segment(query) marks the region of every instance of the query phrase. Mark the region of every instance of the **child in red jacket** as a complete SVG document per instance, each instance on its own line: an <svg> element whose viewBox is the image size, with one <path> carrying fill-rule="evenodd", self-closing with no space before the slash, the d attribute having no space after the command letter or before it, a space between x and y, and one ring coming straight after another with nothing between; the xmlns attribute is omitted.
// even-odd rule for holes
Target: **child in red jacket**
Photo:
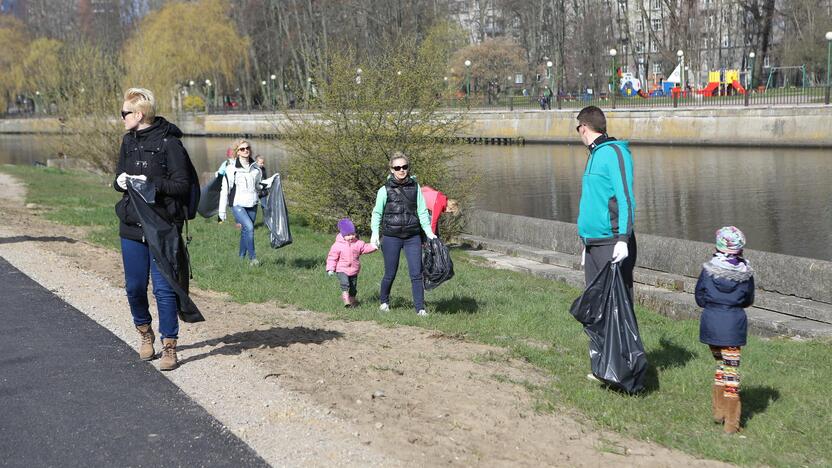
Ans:
<svg viewBox="0 0 832 468"><path fill-rule="evenodd" d="M355 227L350 218L345 218L338 221L337 225L339 232L331 248L327 257L326 269L329 276L338 275L342 292L341 296L345 307L355 306L357 302L357 281L360 270L360 256L378 250L375 245L366 243L357 237Z"/></svg>

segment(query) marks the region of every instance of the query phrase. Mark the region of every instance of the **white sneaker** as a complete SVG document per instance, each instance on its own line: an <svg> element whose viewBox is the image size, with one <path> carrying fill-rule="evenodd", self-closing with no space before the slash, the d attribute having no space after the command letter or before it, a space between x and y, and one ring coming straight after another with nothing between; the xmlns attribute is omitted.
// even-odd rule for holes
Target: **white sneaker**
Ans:
<svg viewBox="0 0 832 468"><path fill-rule="evenodd" d="M591 381L600 382L600 380L591 373L590 373L588 374L587 374L586 378Z"/></svg>
<svg viewBox="0 0 832 468"><path fill-rule="evenodd" d="M253 267L256 267L260 265L260 263L258 259L252 259L249 264Z"/></svg>
<svg viewBox="0 0 832 468"><path fill-rule="evenodd" d="M379 309L379 311L384 312L390 311L388 303L381 303Z"/></svg>
<svg viewBox="0 0 832 468"><path fill-rule="evenodd" d="M417 313L418 316L427 316L428 314L426 310L424 309L420 309Z"/></svg>

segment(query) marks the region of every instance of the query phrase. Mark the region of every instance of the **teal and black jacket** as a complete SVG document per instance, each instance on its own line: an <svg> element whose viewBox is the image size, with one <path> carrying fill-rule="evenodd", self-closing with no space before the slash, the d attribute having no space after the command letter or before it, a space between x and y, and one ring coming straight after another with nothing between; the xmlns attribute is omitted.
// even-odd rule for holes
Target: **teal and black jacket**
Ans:
<svg viewBox="0 0 832 468"><path fill-rule="evenodd" d="M627 242L633 233L634 216L636 206L632 188L633 170L633 161L627 142L602 137L590 146L590 151L582 181L582 191L577 224L579 235L584 245L604 245L613 244L620 241Z"/></svg>

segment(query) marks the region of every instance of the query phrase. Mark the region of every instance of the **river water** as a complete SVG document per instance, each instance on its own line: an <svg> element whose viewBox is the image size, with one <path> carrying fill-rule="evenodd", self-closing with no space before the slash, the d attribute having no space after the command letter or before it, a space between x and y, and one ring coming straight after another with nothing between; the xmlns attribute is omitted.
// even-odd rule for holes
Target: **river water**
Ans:
<svg viewBox="0 0 832 468"><path fill-rule="evenodd" d="M749 248L832 261L832 151L811 149L682 147L633 145L635 167L636 231L664 236L712 242L715 229L724 225L736 225L746 233ZM528 145L524 146L469 146L480 175L480 192L477 197L478 207L494 211L571 222L576 222L586 150L580 145ZM0 163L29 164L47 159L51 137L30 135L0 135ZM219 165L231 140L224 138L185 138L185 143L198 170L206 175ZM281 169L288 155L277 140L251 139L255 154L263 154L270 173Z"/></svg>

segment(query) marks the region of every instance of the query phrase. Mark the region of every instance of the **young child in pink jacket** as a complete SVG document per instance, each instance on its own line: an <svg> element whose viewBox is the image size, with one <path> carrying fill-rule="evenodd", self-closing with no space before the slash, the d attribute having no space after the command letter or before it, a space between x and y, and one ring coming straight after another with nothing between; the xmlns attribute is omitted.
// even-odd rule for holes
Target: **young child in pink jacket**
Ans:
<svg viewBox="0 0 832 468"><path fill-rule="evenodd" d="M357 281L360 270L360 256L378 250L375 245L366 243L357 237L354 224L348 217L338 221L337 226L339 231L327 257L326 269L329 276L337 274L342 291L341 297L345 307L355 306L357 302L356 298L357 292Z"/></svg>

